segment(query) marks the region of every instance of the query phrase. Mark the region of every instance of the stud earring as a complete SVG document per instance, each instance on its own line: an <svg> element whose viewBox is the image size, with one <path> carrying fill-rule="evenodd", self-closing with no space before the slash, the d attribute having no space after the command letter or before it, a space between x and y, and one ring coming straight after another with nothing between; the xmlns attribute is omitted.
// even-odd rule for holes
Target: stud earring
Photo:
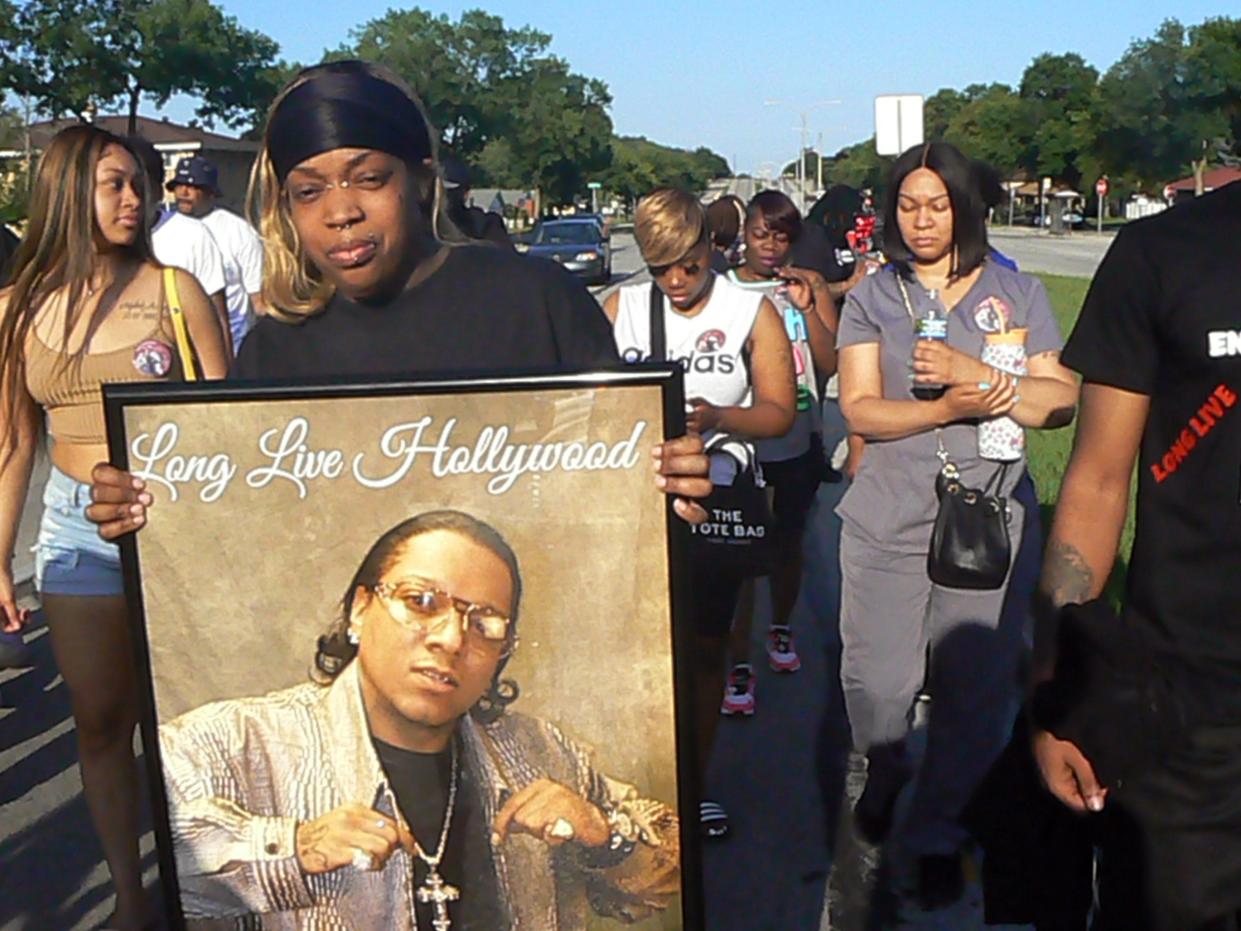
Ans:
<svg viewBox="0 0 1241 931"><path fill-rule="evenodd" d="M360 635L354 628L350 628L347 634L347 638L350 644L356 647L360 644Z"/></svg>

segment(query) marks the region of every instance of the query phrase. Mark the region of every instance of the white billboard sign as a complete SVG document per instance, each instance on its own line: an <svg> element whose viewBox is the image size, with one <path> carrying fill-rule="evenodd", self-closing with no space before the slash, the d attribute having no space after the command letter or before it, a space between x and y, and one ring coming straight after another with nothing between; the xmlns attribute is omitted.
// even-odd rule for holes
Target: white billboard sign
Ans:
<svg viewBox="0 0 1241 931"><path fill-rule="evenodd" d="M880 156L897 156L912 147L924 142L923 97L917 94L901 95L879 95L875 99L876 150Z"/></svg>

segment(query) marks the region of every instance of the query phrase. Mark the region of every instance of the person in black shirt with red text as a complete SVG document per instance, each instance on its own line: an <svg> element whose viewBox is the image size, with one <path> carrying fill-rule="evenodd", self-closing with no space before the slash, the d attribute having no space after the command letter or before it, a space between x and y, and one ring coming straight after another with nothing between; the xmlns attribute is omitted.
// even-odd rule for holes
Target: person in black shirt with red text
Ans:
<svg viewBox="0 0 1241 931"><path fill-rule="evenodd" d="M1241 186L1235 184L1164 214L1132 224L1121 231L1095 278L1062 361L1084 377L1079 430L1062 489L1043 570L1041 590L1050 608L1061 608L1058 632L1045 612L1036 631L1035 674L1042 694L1071 696L1044 715L1036 692L1034 751L1047 786L1064 804L1079 812L1095 812L1103 847L1099 870L1100 929L1191 931L1229 927L1241 906L1241 538ZM1122 620L1098 600L1116 559L1135 456L1138 460L1137 523Z"/></svg>

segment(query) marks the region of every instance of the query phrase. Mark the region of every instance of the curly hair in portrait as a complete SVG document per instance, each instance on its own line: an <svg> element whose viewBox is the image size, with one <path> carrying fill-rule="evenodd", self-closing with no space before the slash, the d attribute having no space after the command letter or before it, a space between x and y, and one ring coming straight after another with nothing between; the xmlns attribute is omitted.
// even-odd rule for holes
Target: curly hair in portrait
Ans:
<svg viewBox="0 0 1241 931"><path fill-rule="evenodd" d="M466 513L452 510L438 510L423 513L407 519L386 532L373 544L353 577L340 602L340 613L328 632L318 638L312 677L323 684L329 684L357 655L357 647L347 637L355 597L359 589L369 589L378 584L405 544L419 535L442 530L457 533L490 550L505 564L511 575L513 593L508 634L510 647L515 646L522 591L522 579L516 554L500 533L488 524ZM470 711L483 725L493 722L519 697L520 689L514 680L500 678L509 658L500 661L488 691Z"/></svg>

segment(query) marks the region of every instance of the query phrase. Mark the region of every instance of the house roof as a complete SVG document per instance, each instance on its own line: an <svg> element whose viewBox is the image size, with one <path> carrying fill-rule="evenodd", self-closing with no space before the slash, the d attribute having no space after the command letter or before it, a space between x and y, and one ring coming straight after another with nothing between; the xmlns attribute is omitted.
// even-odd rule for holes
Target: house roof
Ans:
<svg viewBox="0 0 1241 931"><path fill-rule="evenodd" d="M164 119L160 120L139 116L136 122L137 134L155 145L197 143L205 150L246 152L253 153L258 151L259 143L255 141L238 139L199 128L181 125ZM32 145L36 148L44 148L53 136L62 129L77 123L74 119L40 121L31 125L30 129ZM128 117L124 115L107 115L98 117L94 122L99 127L121 136L128 134Z"/></svg>
<svg viewBox="0 0 1241 931"><path fill-rule="evenodd" d="M505 206L512 206L518 204L521 199L528 196L528 191L513 189L500 189L483 188L471 190L468 198L474 205L483 209L488 209L494 202L498 195Z"/></svg>
<svg viewBox="0 0 1241 931"><path fill-rule="evenodd" d="M1222 166L1205 171L1203 178L1204 190L1214 190L1241 179L1241 169ZM1170 183L1167 187L1173 191L1193 191L1195 187L1195 179L1191 176Z"/></svg>

